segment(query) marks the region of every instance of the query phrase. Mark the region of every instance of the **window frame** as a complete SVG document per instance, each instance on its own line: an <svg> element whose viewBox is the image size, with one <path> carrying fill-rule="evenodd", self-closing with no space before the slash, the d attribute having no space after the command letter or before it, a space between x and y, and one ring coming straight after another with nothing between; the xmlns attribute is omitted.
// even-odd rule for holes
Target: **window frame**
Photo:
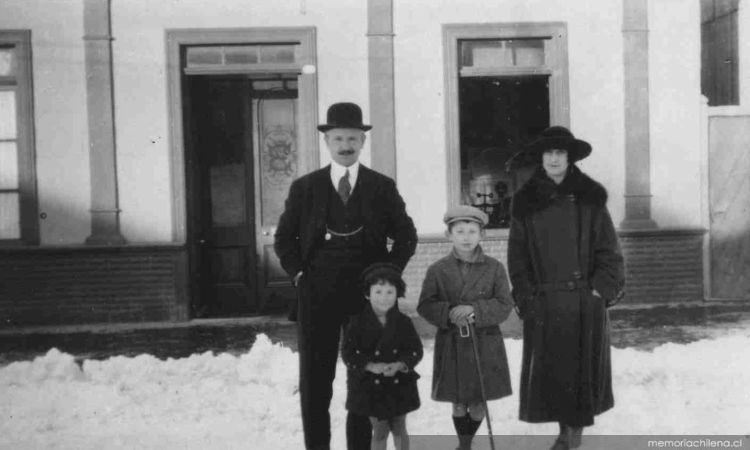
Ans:
<svg viewBox="0 0 750 450"><path fill-rule="evenodd" d="M701 33L701 93L708 99L710 107L737 106L741 104L740 93L740 43L739 0L722 3L712 0L702 0L701 7L700 29ZM719 38L723 31L727 32L725 46L719 45L723 42ZM727 70L722 70L722 65L729 63L731 67Z"/></svg>
<svg viewBox="0 0 750 450"><path fill-rule="evenodd" d="M18 239L0 239L0 246L29 245L39 245L39 224L37 218L37 192L35 162L35 139L33 101L33 84L31 30L0 30L0 46L12 46L16 49L14 53L16 73L11 77L0 77L0 89L7 89L9 85L16 93L16 146L18 161L18 178L20 235Z"/></svg>
<svg viewBox="0 0 750 450"><path fill-rule="evenodd" d="M461 24L443 24L443 44L445 95L447 182L447 207L457 206L461 201L460 131L459 108L459 80L461 76L460 41L474 39L549 39L549 53L545 53L545 65L538 67L518 68L464 69L464 73L470 76L537 75L549 75L550 124L569 126L569 88L567 26L564 22L523 22L517 23ZM508 234L508 229L490 229L487 234Z"/></svg>

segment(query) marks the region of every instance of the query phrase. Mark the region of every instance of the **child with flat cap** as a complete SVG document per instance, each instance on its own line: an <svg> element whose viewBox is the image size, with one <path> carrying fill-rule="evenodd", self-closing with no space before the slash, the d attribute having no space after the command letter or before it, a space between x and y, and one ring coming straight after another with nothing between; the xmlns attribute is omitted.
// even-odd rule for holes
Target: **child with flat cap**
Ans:
<svg viewBox="0 0 750 450"><path fill-rule="evenodd" d="M507 318L513 307L505 268L499 261L485 254L480 244L488 218L484 212L471 206L461 205L449 209L443 218L447 227L446 235L453 245L450 253L432 264L427 270L418 304L418 313L438 328L435 340L432 391L433 400L452 403L452 417L461 450L471 449L471 442L485 415L484 402L511 395L510 377L503 337L499 325ZM479 366L475 358L471 336L459 330L468 328L468 323L473 323L479 352ZM486 399L482 397L478 367L481 366Z"/></svg>
<svg viewBox="0 0 750 450"><path fill-rule="evenodd" d="M376 263L366 268L363 273L363 291L369 302L362 312L351 320L347 328L341 356L348 367L346 408L351 412L370 417L373 429L371 450L385 450L389 433L393 434L395 449L400 450L409 449L408 435L406 428L406 413L418 409L420 405L417 383L419 376L413 369L423 356L422 342L410 318L399 311L396 300L404 296L405 286L399 267L389 263Z"/></svg>

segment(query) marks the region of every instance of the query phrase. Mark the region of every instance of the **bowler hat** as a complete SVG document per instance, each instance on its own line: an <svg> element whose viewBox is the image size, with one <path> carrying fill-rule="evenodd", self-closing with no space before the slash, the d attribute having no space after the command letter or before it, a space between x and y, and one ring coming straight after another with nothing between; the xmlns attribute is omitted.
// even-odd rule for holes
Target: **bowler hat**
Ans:
<svg viewBox="0 0 750 450"><path fill-rule="evenodd" d="M446 225L459 221L477 222L482 227L486 226L488 222L488 218L487 214L478 208L467 205L458 205L448 209L444 216L443 220Z"/></svg>
<svg viewBox="0 0 750 450"><path fill-rule="evenodd" d="M582 140L575 138L573 134L566 128L562 126L551 126L542 131L536 139L526 145L527 160L531 160L535 162L541 161L541 156L546 150L557 149L566 150L568 153L568 162L572 163L585 158L591 153L592 149L590 144Z"/></svg>
<svg viewBox="0 0 750 450"><path fill-rule="evenodd" d="M373 128L369 125L362 124L362 112L359 106L353 103L343 102L341 103L336 103L330 106L327 112L327 124L322 124L317 127L319 131L324 132L336 128L350 128L359 129L367 131Z"/></svg>

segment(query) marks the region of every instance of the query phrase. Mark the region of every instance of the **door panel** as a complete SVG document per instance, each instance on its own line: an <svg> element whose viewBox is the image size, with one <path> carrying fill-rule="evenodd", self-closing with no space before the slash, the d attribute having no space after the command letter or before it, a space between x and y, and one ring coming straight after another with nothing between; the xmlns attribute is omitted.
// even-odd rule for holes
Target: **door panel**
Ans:
<svg viewBox="0 0 750 450"><path fill-rule="evenodd" d="M194 315L202 317L250 314L258 309L256 273L253 177L252 129L244 125L251 120L250 80L236 77L206 76L191 76L187 83L190 100L191 132L190 146L192 175L191 187L192 213L191 239L197 244L191 263L197 286L193 293L198 295Z"/></svg>
<svg viewBox="0 0 750 450"><path fill-rule="evenodd" d="M709 189L710 212L711 297L719 299L750 299L750 180L747 175L750 171L750 116L724 117L710 117Z"/></svg>
<svg viewBox="0 0 750 450"><path fill-rule="evenodd" d="M261 294L260 311L265 312L282 310L294 294L288 278L273 250L274 233L292 182L298 175L298 101L296 89L288 82L279 82L279 85L271 85L269 89L254 89L253 94L253 129L256 130L254 142L256 163L256 201L260 206L256 212L256 223L260 224L257 240L257 253L263 257L263 268L258 271L258 284ZM264 87L268 86L256 82L254 87Z"/></svg>

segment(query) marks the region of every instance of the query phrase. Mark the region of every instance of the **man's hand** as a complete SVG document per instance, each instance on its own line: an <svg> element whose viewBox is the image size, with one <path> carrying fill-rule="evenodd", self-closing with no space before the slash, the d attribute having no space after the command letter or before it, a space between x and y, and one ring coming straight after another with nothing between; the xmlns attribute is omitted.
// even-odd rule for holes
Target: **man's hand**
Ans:
<svg viewBox="0 0 750 450"><path fill-rule="evenodd" d="M302 277L303 273L303 271L301 271L297 273L294 278L293 281L294 286L297 287L300 279Z"/></svg>
<svg viewBox="0 0 750 450"><path fill-rule="evenodd" d="M370 362L365 365L365 370L375 374L383 374L385 369L387 365L386 363L378 362Z"/></svg>
<svg viewBox="0 0 750 450"><path fill-rule="evenodd" d="M465 326L473 322L472 314L474 313L474 309L472 305L459 305L452 308L449 312L449 320L460 327Z"/></svg>

